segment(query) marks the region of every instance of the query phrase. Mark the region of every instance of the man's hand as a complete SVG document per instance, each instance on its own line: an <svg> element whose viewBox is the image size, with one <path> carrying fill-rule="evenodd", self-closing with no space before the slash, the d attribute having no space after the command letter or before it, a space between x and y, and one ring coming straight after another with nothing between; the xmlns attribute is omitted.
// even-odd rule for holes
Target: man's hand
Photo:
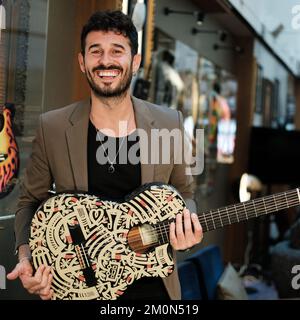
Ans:
<svg viewBox="0 0 300 320"><path fill-rule="evenodd" d="M190 214L190 212L188 209L184 209L183 214L176 214L176 222L172 222L170 225L170 242L174 250L184 250L188 249L201 242L203 237L202 227L201 226L198 218L195 213Z"/></svg>
<svg viewBox="0 0 300 320"><path fill-rule="evenodd" d="M24 257L6 277L10 280L14 280L20 277L23 287L30 293L39 295L41 299L46 300L50 299L53 293L53 290L49 288L51 288L51 283L52 279L51 268L46 266L42 265L36 271L35 275L33 275L33 269L31 264L29 260Z"/></svg>

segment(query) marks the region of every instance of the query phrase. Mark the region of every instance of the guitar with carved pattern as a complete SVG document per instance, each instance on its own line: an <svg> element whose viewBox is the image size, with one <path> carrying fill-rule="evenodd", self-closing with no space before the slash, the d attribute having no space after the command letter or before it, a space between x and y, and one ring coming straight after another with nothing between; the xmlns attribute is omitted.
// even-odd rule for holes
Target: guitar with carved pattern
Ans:
<svg viewBox="0 0 300 320"><path fill-rule="evenodd" d="M32 252L33 264L36 269L42 264L52 267L53 272L52 288L54 292L52 299L87 300L93 299L106 300L114 300L121 296L134 281L144 277L166 277L173 271L174 265L169 244L169 225L178 213L182 212L186 205L182 197L174 187L161 183L153 183L145 185L130 195L122 202L118 202L100 199L96 196L83 193L63 193L55 195L44 202L37 210L32 220L29 246ZM204 232L214 230L228 225L288 208L300 204L300 194L299 189L293 190L229 206L203 213L198 216Z"/></svg>

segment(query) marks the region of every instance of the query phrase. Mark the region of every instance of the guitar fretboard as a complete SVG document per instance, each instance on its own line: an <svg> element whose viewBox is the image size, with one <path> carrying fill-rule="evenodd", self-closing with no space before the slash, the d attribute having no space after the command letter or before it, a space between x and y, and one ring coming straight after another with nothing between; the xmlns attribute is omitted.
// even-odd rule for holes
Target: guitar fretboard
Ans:
<svg viewBox="0 0 300 320"><path fill-rule="evenodd" d="M2 30L1 34L0 45L0 105L4 105L6 98L5 100L6 94L6 70L6 62L5 43L5 30Z"/></svg>
<svg viewBox="0 0 300 320"><path fill-rule="evenodd" d="M296 206L300 204L300 191L298 188L293 190L272 195L228 206L206 212L198 215L203 231L206 232L218 229L233 224L248 220L249 219L265 215L282 210L287 208ZM157 229L161 237L162 242L165 243L169 241L169 225L165 224L159 226Z"/></svg>
<svg viewBox="0 0 300 320"><path fill-rule="evenodd" d="M223 207L219 209L210 211L199 215L199 219L203 229L203 232L214 230L229 225L247 220L253 218L268 214L291 207L296 206L300 204L299 195L299 189L295 189L289 191L276 194L252 200L229 206Z"/></svg>

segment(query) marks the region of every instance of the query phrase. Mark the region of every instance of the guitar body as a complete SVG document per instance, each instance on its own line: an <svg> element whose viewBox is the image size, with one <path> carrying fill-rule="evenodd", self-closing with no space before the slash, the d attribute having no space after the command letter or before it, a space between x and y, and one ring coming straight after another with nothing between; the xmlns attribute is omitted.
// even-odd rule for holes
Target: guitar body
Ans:
<svg viewBox="0 0 300 320"><path fill-rule="evenodd" d="M102 200L96 196L85 194L62 193L51 197L41 205L34 216L31 226L30 244L34 267L38 268L41 264L51 266L53 270L52 288L54 292L53 299L89 300L91 299L110 300L116 299L125 292L126 288L135 281L143 277L167 277L173 270L174 264L168 243L168 228L170 221L185 208L184 200L172 186L159 183L152 183L144 186L121 203L107 200Z"/></svg>
<svg viewBox="0 0 300 320"><path fill-rule="evenodd" d="M5 106L1 106L0 109L0 198L6 196L13 188L16 183L19 165L19 154L17 145L15 137L13 132L12 125L12 112L9 108Z"/></svg>

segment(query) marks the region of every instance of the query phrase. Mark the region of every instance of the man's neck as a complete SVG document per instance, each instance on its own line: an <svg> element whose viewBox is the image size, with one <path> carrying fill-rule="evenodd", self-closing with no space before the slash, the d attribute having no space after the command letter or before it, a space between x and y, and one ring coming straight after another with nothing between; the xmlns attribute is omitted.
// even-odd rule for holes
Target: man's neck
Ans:
<svg viewBox="0 0 300 320"><path fill-rule="evenodd" d="M94 126L98 129L109 129L115 131L115 135L118 135L118 128L121 121L129 121L128 126L128 133L135 129L135 123L133 114L134 112L133 106L129 92L128 92L122 97L104 98L100 98L92 94L91 97L91 109L90 118Z"/></svg>

